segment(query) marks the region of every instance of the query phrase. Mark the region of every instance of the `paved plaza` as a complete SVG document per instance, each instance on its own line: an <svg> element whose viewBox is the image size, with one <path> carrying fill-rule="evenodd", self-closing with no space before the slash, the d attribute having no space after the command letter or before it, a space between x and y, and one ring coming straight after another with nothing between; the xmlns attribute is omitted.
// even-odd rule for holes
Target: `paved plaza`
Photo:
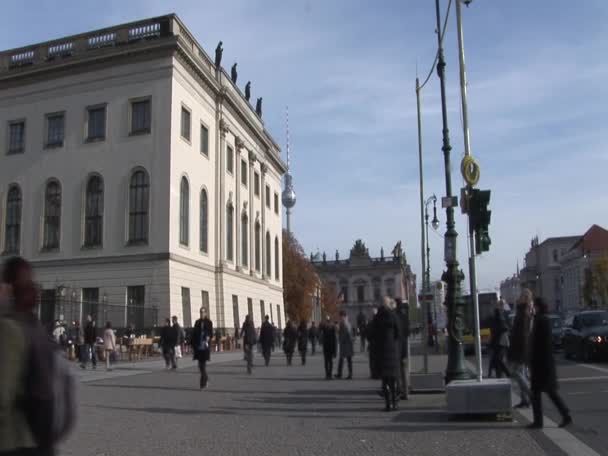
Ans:
<svg viewBox="0 0 608 456"><path fill-rule="evenodd" d="M321 355L310 357L305 367L294 360L294 366L286 368L284 357L276 353L269 368L261 366L261 356L257 356L253 375L247 375L241 353L216 354L209 365L210 388L202 392L198 388L198 372L191 361L185 359L177 372L164 372L161 361L119 365L114 371L80 371L80 416L77 428L62 448L60 454L81 456L214 454L222 456L243 455L329 455L333 456L382 455L524 455L563 454L545 438L523 429L522 422L516 416L513 422L483 421L450 421L444 413L445 399L443 395L415 395L396 412L384 413L382 400L376 395L377 382L368 379L367 359L360 355L356 358L354 369L355 379L325 381Z"/></svg>

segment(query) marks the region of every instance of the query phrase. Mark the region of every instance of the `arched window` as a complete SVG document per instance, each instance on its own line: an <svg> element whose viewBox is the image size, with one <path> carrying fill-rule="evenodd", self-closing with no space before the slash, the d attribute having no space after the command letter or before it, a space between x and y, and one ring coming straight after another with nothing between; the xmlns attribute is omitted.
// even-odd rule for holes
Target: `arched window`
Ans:
<svg viewBox="0 0 608 456"><path fill-rule="evenodd" d="M21 191L18 185L13 185L9 187L7 198L5 231L5 253L15 254L20 252L20 231L22 208L22 198Z"/></svg>
<svg viewBox="0 0 608 456"><path fill-rule="evenodd" d="M266 275L269 279L270 278L272 273L271 262L271 237L269 232L267 232L266 235Z"/></svg>
<svg viewBox="0 0 608 456"><path fill-rule="evenodd" d="M280 265L279 258L279 240L277 235L275 238L275 246L274 244L275 249L274 253L275 263L275 279L278 281L280 278L280 273L279 269Z"/></svg>
<svg viewBox="0 0 608 456"><path fill-rule="evenodd" d="M234 234L234 209L231 203L227 205L226 212L226 259L233 262L234 256L234 244L233 240Z"/></svg>
<svg viewBox="0 0 608 456"><path fill-rule="evenodd" d="M102 177L95 175L89 178L86 188L85 205L85 218L84 241L84 245L88 247L101 246L103 241L103 222L104 200L104 191Z"/></svg>
<svg viewBox="0 0 608 456"><path fill-rule="evenodd" d="M45 196L44 218L43 241L43 249L55 249L59 248L60 236L61 202L61 189L60 184L56 181L51 181L46 185Z"/></svg>
<svg viewBox="0 0 608 456"><path fill-rule="evenodd" d="M180 187L180 207L179 230L179 240L181 245L188 246L189 244L189 185L186 177L182 177Z"/></svg>
<svg viewBox="0 0 608 456"><path fill-rule="evenodd" d="M255 251L255 267L256 271L260 272L260 245L261 239L260 226L259 222L256 222L255 227L255 243L254 247Z"/></svg>
<svg viewBox="0 0 608 456"><path fill-rule="evenodd" d="M200 231L199 235L200 239L200 250L205 253L208 253L208 198L207 193L205 189L202 189L200 195L200 212L199 216L200 218Z"/></svg>
<svg viewBox="0 0 608 456"><path fill-rule="evenodd" d="M248 265L248 219L247 214L243 214L242 217L241 226L242 248L242 262L243 266L247 267Z"/></svg>
<svg viewBox="0 0 608 456"><path fill-rule="evenodd" d="M148 222L149 200L149 178L146 172L142 170L137 170L131 175L129 190L129 243L148 243Z"/></svg>

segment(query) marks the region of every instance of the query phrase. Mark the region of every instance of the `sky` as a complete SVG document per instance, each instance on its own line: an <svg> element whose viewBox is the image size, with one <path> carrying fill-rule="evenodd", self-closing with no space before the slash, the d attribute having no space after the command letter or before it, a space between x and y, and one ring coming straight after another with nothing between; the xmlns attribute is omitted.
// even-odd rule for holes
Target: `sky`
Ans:
<svg viewBox="0 0 608 456"><path fill-rule="evenodd" d="M252 80L252 98L264 97L264 124L279 144L285 145L285 107L289 106L292 175L297 196L291 227L306 251L325 252L332 259L337 248L344 259L357 238L363 239L372 256L379 256L381 246L387 255L400 239L413 270L421 277L419 182L415 86L416 75L426 78L437 50L434 0L240 0L210 1L110 0L100 1L3 0L0 21L0 48L7 49L175 11L210 56L219 40L224 42L223 64L227 68L238 61L239 85ZM607 0L512 0L506 1L476 0L463 11L471 148L482 169L479 188L492 190L491 250L478 258L478 288L492 291L521 265L532 238L582 234L594 223L608 228L606 123L608 61ZM425 197L445 195L445 174L441 144L442 127L439 83L435 72L422 92L422 113ZM460 107L455 9L452 5L445 38L447 105L452 157L452 187L459 192L463 182L458 168L464 151ZM440 229L430 233L431 279L438 279L444 269L442 236L445 231L445 212L439 209ZM460 266L467 275L466 219L457 211ZM440 0L444 15L448 0Z"/></svg>

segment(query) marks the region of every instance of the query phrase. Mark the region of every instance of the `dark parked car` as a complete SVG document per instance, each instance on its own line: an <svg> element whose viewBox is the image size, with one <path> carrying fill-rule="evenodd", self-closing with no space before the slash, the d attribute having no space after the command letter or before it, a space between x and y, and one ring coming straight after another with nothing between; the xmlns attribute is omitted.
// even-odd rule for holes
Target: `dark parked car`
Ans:
<svg viewBox="0 0 608 456"><path fill-rule="evenodd" d="M548 315L551 324L552 332L552 340L554 348L561 348L563 343L563 339L564 325L562 318L558 315Z"/></svg>
<svg viewBox="0 0 608 456"><path fill-rule="evenodd" d="M575 357L585 362L598 357L608 356L608 311L596 310L598 311L585 311L578 313L573 316L571 325L565 327L563 338L564 354L566 358Z"/></svg>

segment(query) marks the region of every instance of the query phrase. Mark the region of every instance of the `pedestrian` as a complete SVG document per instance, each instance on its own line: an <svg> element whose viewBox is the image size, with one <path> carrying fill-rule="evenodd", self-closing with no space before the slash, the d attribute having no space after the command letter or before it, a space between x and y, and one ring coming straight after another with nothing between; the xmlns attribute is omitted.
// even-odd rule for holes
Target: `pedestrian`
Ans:
<svg viewBox="0 0 608 456"><path fill-rule="evenodd" d="M247 369L247 374L252 374L253 362L253 356L254 348L256 344L256 332L253 321L251 315L247 314L244 322L241 329L240 336L241 337L244 351Z"/></svg>
<svg viewBox="0 0 608 456"><path fill-rule="evenodd" d="M372 348L374 352L373 356L375 360L377 372L382 377L382 391L385 402L385 411L397 410L397 378L399 374L400 338L399 324L396 316L393 310L394 305L391 298L385 297L383 306L379 308L371 324L371 340L373 340Z"/></svg>
<svg viewBox="0 0 608 456"><path fill-rule="evenodd" d="M175 357L175 348L177 341L177 333L174 327L172 327L170 318L166 318L165 322L165 326L161 328L159 345L160 345L165 363L166 370L177 370L177 365Z"/></svg>
<svg viewBox="0 0 608 456"><path fill-rule="evenodd" d="M106 322L104 333L103 336L105 357L106 359L106 369L111 372L116 349L116 341L114 332L110 321Z"/></svg>
<svg viewBox="0 0 608 456"><path fill-rule="evenodd" d="M400 399L407 400L409 394L407 372L408 368L409 336L409 308L408 304L403 302L400 298L396 298L396 314L399 325L400 347L399 378L399 383L398 388Z"/></svg>
<svg viewBox="0 0 608 456"><path fill-rule="evenodd" d="M319 332L317 327L314 321L313 321L310 328L309 329L308 334L311 347L311 355L315 355L316 351L316 347L319 339Z"/></svg>
<svg viewBox="0 0 608 456"><path fill-rule="evenodd" d="M352 329L345 310L340 311L340 321L338 327L339 355L338 371L335 378L341 379L343 374L344 361L346 360L348 368L348 375L345 379L352 379L353 371L352 358L354 350L353 345L353 340Z"/></svg>
<svg viewBox="0 0 608 456"><path fill-rule="evenodd" d="M491 329L491 338L490 342L491 354L488 377L491 377L491 371L495 369L497 378L502 378L504 372L506 377L510 377L509 371L504 362L505 354L508 349L510 344L508 327L506 321L503 309L501 303L497 303L494 313Z"/></svg>
<svg viewBox="0 0 608 456"><path fill-rule="evenodd" d="M510 337L510 345L507 356L510 366L512 377L519 386L521 400L514 408L526 408L530 406L531 402L531 392L527 377L527 369L529 350L529 343L533 305L532 294L529 289L523 289L516 306L516 313L514 319Z"/></svg>
<svg viewBox="0 0 608 456"><path fill-rule="evenodd" d="M206 313L206 309L201 306L200 313L200 317L195 323L190 344L193 349L193 359L198 362L198 364L200 375L200 389L202 390L208 387L209 384L206 369L206 363L210 360L211 344L211 340L213 336L213 325Z"/></svg>
<svg viewBox="0 0 608 456"><path fill-rule="evenodd" d="M92 316L93 315L87 315L87 323L84 330L84 351L83 356L81 362L81 368L85 369L88 364L89 360L91 361L92 369L96 369L97 364L96 341L96 323Z"/></svg>
<svg viewBox="0 0 608 456"><path fill-rule="evenodd" d="M75 385L71 370L64 357L57 353L57 347L49 340L48 332L36 317L39 295L38 287L34 284L32 268L27 261L19 257L11 257L4 261L0 283L1 293L5 296L6 302L0 322L0 454L18 456L23 455L52 456L59 441L66 436L74 424L77 402L74 389Z"/></svg>
<svg viewBox="0 0 608 456"><path fill-rule="evenodd" d="M530 368L531 372L531 396L534 420L528 427L534 429L539 429L543 427L542 392L546 393L558 410L562 419L558 427L565 427L572 423L572 419L569 410L557 391L558 385L555 361L553 354L552 331L551 322L547 316L548 308L546 301L542 298L536 297L534 301L534 317L531 338Z"/></svg>
<svg viewBox="0 0 608 456"><path fill-rule="evenodd" d="M286 355L287 365L290 366L292 365L292 358L295 350L297 339L297 332L291 321L288 320L285 328L283 332L283 349Z"/></svg>
<svg viewBox="0 0 608 456"><path fill-rule="evenodd" d="M135 337L135 332L133 324L131 322L128 326L125 332L124 338L127 340L125 342L127 347L128 357L129 362L133 362L134 358Z"/></svg>
<svg viewBox="0 0 608 456"><path fill-rule="evenodd" d="M301 364L304 365L306 364L306 359L308 344L309 335L307 322L304 320L300 322L297 331L297 340L298 350L300 354L301 358Z"/></svg>
<svg viewBox="0 0 608 456"><path fill-rule="evenodd" d="M356 322L360 340L360 351L361 353L365 352L366 346L366 337L365 332L367 325L367 320L362 310L358 313Z"/></svg>
<svg viewBox="0 0 608 456"><path fill-rule="evenodd" d="M325 377L328 381L332 379L333 371L333 361L337 354L337 335L335 327L331 322L330 316L328 315L325 322L320 327L320 332L323 350L325 373Z"/></svg>
<svg viewBox="0 0 608 456"><path fill-rule="evenodd" d="M260 332L260 342L262 350L263 357L265 362L265 366L268 366L270 361L272 349L273 349L275 341L275 330L273 325L269 321L269 316L265 315L265 320L262 324Z"/></svg>
<svg viewBox="0 0 608 456"><path fill-rule="evenodd" d="M185 333L183 328L179 325L177 316L173 316L172 319L173 324L173 328L177 336L177 342L175 348L175 354L176 360L182 357L182 347L184 343L185 339Z"/></svg>
<svg viewBox="0 0 608 456"><path fill-rule="evenodd" d="M85 351L84 344L85 346L84 337L84 330L80 324L80 321L75 321L75 331L76 333L74 341L75 345L75 352L76 358L78 362L82 363L84 351Z"/></svg>

